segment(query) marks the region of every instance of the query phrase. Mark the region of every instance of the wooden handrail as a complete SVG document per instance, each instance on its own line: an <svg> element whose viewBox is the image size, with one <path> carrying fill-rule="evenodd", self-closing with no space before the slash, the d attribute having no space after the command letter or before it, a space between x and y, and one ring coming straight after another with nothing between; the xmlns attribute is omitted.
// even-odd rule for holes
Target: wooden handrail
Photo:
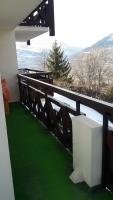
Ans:
<svg viewBox="0 0 113 200"><path fill-rule="evenodd" d="M108 102L103 101L84 95L71 91L68 90L63 88L57 87L59 86L52 85L48 83L46 83L42 81L31 78L24 75L18 75L18 77L23 79L27 81L29 85L30 84L35 83L42 87L46 90L47 88L51 89L52 92L55 92L63 96L75 101L79 102L79 103L94 109L101 113L102 114L106 113L108 115L113 116L113 105L110 103L106 103Z"/></svg>
<svg viewBox="0 0 113 200"><path fill-rule="evenodd" d="M18 71L22 71L21 70L29 72L33 72L38 73L42 75L52 75L52 72L40 70L33 69L27 68L19 68Z"/></svg>

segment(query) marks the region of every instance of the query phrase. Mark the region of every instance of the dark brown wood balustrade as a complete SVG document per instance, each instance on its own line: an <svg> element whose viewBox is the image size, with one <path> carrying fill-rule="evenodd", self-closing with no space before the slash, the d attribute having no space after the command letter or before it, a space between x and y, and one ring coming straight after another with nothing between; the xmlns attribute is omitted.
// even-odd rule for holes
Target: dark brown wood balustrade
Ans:
<svg viewBox="0 0 113 200"><path fill-rule="evenodd" d="M52 72L41 71L32 69L24 68L18 70L19 72L19 74L23 74L25 76L38 80L48 83L53 84L53 81ZM53 96L53 94L49 88L48 89L47 93L52 96ZM35 83L33 83L33 87L36 88L37 88L37 84ZM44 91L43 87L40 87L39 89L44 92ZM24 81L26 82L25 78Z"/></svg>
<svg viewBox="0 0 113 200"><path fill-rule="evenodd" d="M39 79L40 79L40 75L41 76L48 79L52 79L52 72L48 72L34 69L25 68L22 68L18 69L19 74L24 74L24 76L26 72L28 77L29 76L33 78L36 78L35 76L39 77L37 78ZM34 77L31 76L32 73L34 76Z"/></svg>
<svg viewBox="0 0 113 200"><path fill-rule="evenodd" d="M109 130L108 123L109 119L112 123L113 121L113 105L109 103L102 101L77 93L58 87L44 81L35 79L35 77L30 78L30 75L25 74L23 75L19 74L18 77L20 93L20 99L21 103L25 105L30 111L30 112L34 114L36 118L40 119L48 128L49 130L53 132L58 139L64 144L66 148L71 149L72 149L72 123L71 118L72 116L76 116L82 114L80 109L80 105L82 104L88 107L92 108L102 114L103 118L103 147L102 170L102 184L104 187L108 187L112 192L113 190L113 130ZM72 108L71 105L68 105L57 100L52 94L57 93L74 101L75 101L75 109ZM50 92L51 90L52 95L51 97Z"/></svg>

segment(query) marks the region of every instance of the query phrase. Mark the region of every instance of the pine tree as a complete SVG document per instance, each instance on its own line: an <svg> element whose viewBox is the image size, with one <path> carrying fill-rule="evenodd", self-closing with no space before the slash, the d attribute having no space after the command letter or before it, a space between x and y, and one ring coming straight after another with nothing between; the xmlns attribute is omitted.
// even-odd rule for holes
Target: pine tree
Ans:
<svg viewBox="0 0 113 200"><path fill-rule="evenodd" d="M70 72L71 68L70 64L66 56L64 56L64 51L62 51L60 46L58 44L56 40L53 44L52 49L49 54L47 60L47 66L49 70L53 72L53 78L58 79L67 79Z"/></svg>

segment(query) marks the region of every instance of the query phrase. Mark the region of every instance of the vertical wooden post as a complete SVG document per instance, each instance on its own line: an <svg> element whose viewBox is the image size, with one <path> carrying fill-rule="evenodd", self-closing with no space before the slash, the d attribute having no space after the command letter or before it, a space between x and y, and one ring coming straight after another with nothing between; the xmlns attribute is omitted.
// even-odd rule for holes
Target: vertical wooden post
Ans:
<svg viewBox="0 0 113 200"><path fill-rule="evenodd" d="M48 18L49 26L50 36L55 36L55 26L54 13L54 0L48 0L48 16L49 20Z"/></svg>
<svg viewBox="0 0 113 200"><path fill-rule="evenodd" d="M106 185L106 181L107 167L107 140L108 126L108 118L106 113L104 113L103 116L103 145L102 149L103 147L102 154L102 186L105 187Z"/></svg>
<svg viewBox="0 0 113 200"><path fill-rule="evenodd" d="M80 114L80 102L78 101L76 101L76 111L79 116Z"/></svg>

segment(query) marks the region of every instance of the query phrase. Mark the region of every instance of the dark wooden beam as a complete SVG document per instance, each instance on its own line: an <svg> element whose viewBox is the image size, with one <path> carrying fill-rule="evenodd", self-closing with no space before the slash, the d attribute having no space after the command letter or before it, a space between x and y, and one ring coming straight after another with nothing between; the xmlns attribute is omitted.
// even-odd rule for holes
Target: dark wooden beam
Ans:
<svg viewBox="0 0 113 200"><path fill-rule="evenodd" d="M28 47L29 46L31 45L30 40L27 41L27 42Z"/></svg>
<svg viewBox="0 0 113 200"><path fill-rule="evenodd" d="M49 31L50 35L51 36L55 36L55 23L54 10L54 0L50 0L48 1L49 7L48 5L49 12L48 10L49 20L49 29L50 33Z"/></svg>
<svg viewBox="0 0 113 200"><path fill-rule="evenodd" d="M54 13L54 0L43 0L39 6L34 10L30 13L30 15L26 17L20 25L21 26L27 26L44 27L49 27L49 30L50 36L55 36L55 30Z"/></svg>

